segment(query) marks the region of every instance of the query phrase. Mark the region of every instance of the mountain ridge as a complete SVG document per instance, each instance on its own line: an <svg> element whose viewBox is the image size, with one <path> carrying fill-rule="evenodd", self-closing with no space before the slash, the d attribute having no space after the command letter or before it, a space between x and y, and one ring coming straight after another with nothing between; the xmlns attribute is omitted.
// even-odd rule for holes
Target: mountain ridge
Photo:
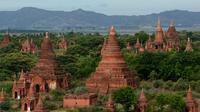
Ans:
<svg viewBox="0 0 200 112"><path fill-rule="evenodd" d="M195 12L184 10L174 10L166 11L159 13L154 13L146 15L134 15L130 16L122 15L106 15L104 14L91 11L87 11L82 9L79 9L71 11L55 11L43 9L32 7L25 7L15 11L0 11L1 18L0 19L0 29L12 28L19 29L38 29L42 30L49 29L53 29L57 30L66 29L70 27L107 27L112 25L119 26L126 26L124 27L134 26L138 27L139 26L155 26L157 19L158 15L159 16L161 17L162 25L167 27L170 21L174 20L177 26L182 27L189 27L200 26L200 12Z"/></svg>

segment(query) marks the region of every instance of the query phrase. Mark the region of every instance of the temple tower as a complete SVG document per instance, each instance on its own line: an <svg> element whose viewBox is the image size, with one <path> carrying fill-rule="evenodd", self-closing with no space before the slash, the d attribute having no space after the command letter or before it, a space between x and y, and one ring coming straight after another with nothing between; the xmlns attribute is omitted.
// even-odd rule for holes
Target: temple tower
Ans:
<svg viewBox="0 0 200 112"><path fill-rule="evenodd" d="M191 87L189 85L189 88L187 92L186 101L186 112L198 112L198 102L197 104L196 100L193 99Z"/></svg>
<svg viewBox="0 0 200 112"><path fill-rule="evenodd" d="M42 92L48 92L49 90L53 90L57 88L62 88L67 89L69 86L69 74L66 73L58 68L58 65L55 59L55 54L53 50L53 47L48 35L48 32L47 31L45 37L44 37L41 45L41 49L40 56L39 60L36 65L31 71L30 74L32 81L32 82L34 85L37 93Z"/></svg>
<svg viewBox="0 0 200 112"><path fill-rule="evenodd" d="M2 87L0 99L0 103L3 103L5 101L5 97L3 88Z"/></svg>
<svg viewBox="0 0 200 112"><path fill-rule="evenodd" d="M160 17L158 17L157 23L156 32L154 44L155 44L155 49L162 49L163 44L164 40L164 35L161 25Z"/></svg>
<svg viewBox="0 0 200 112"><path fill-rule="evenodd" d="M38 102L33 112L48 112L44 107L43 102L41 96L39 96Z"/></svg>
<svg viewBox="0 0 200 112"><path fill-rule="evenodd" d="M110 30L109 37L105 43L101 51L101 56L102 58L97 67L96 70L86 82L86 86L89 91L89 92L93 92L108 93L115 89L128 86L135 87L136 87L135 74L129 70L127 64L126 64L120 51L120 49L117 41L115 28L112 26Z"/></svg>
<svg viewBox="0 0 200 112"><path fill-rule="evenodd" d="M22 52L33 53L33 55L36 51L36 47L35 44L34 44L32 39L27 38L22 44L21 46L22 46L21 50Z"/></svg>
<svg viewBox="0 0 200 112"><path fill-rule="evenodd" d="M110 94L109 97L105 107L105 112L115 112L114 104L112 100L112 96Z"/></svg>
<svg viewBox="0 0 200 112"><path fill-rule="evenodd" d="M64 35L59 43L59 49L67 49L68 47L68 43L66 39L65 40Z"/></svg>
<svg viewBox="0 0 200 112"><path fill-rule="evenodd" d="M147 100L145 95L143 89L142 90L139 97L138 104L138 108L137 106L138 110L137 112L145 112L147 109Z"/></svg>
<svg viewBox="0 0 200 112"><path fill-rule="evenodd" d="M0 44L0 48L5 47L11 43L11 38L8 32L7 31L4 35L2 42Z"/></svg>
<svg viewBox="0 0 200 112"><path fill-rule="evenodd" d="M189 37L188 39L185 51L188 52L192 52L193 51L192 42L192 41Z"/></svg>

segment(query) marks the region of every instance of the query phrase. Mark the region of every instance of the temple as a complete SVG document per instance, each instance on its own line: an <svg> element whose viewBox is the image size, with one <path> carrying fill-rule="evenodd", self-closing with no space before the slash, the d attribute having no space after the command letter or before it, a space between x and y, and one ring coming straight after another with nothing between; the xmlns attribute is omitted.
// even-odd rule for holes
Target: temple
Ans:
<svg viewBox="0 0 200 112"><path fill-rule="evenodd" d="M0 48L5 47L11 43L11 38L8 32L7 31L4 35L2 42L0 42Z"/></svg>
<svg viewBox="0 0 200 112"><path fill-rule="evenodd" d="M55 59L55 53L54 53L52 45L47 32L46 35L43 40L41 46L40 55L39 60L34 68L32 68L30 72L29 72L24 73L23 69L20 73L20 78L16 81L14 83L12 91L12 95L14 99L22 99L21 102L21 111L24 112L31 111L35 110L35 112L46 112L46 111L42 106L42 102L38 95L42 92L49 92L49 90L53 90L59 88L65 89L69 88L70 84L69 83L69 74L59 69L57 63Z"/></svg>
<svg viewBox="0 0 200 112"><path fill-rule="evenodd" d="M137 108L137 112L146 112L147 110L147 105L148 107L147 102L147 100L145 95L143 89L142 90L139 97Z"/></svg>
<svg viewBox="0 0 200 112"><path fill-rule="evenodd" d="M198 112L198 102L197 104L196 100L193 99L191 87L190 86L187 92L186 101L186 112Z"/></svg>
<svg viewBox="0 0 200 112"><path fill-rule="evenodd" d="M47 109L46 110L43 104L43 101L40 95L38 101L38 102L33 112L48 112Z"/></svg>
<svg viewBox="0 0 200 112"><path fill-rule="evenodd" d="M15 99L20 99L26 96L29 90L30 86L30 78L27 73L26 74L23 70L23 68L20 73L19 72L20 77L18 81L14 81L13 87L12 90L12 97Z"/></svg>
<svg viewBox="0 0 200 112"><path fill-rule="evenodd" d="M59 49L67 49L68 48L68 44L67 40L63 37L59 43Z"/></svg>
<svg viewBox="0 0 200 112"><path fill-rule="evenodd" d="M106 112L115 112L114 104L112 100L112 96L110 94L109 97L104 110Z"/></svg>
<svg viewBox="0 0 200 112"><path fill-rule="evenodd" d="M192 41L189 37L187 43L185 50L185 52L192 52L193 51L192 42Z"/></svg>
<svg viewBox="0 0 200 112"><path fill-rule="evenodd" d="M21 51L23 52L30 53L34 53L32 54L36 53L37 49L35 45L32 40L32 39L27 38L22 44L21 47Z"/></svg>
<svg viewBox="0 0 200 112"><path fill-rule="evenodd" d="M47 92L50 90L52 90L58 88L63 88L67 89L69 86L69 74L67 74L63 71L59 69L57 63L55 59L55 54L53 50L52 44L48 36L48 33L46 33L46 35L43 40L41 46L40 57L38 62L34 68L30 71L29 75L31 76L32 82L35 86L36 90L36 92Z"/></svg>
<svg viewBox="0 0 200 112"><path fill-rule="evenodd" d="M145 48L144 49L142 48L141 50L141 47L143 47L139 41L139 39L137 39L137 41L135 45L136 53L140 52L143 53L144 51L151 52L169 52L173 50L180 51L180 41L173 22L171 22L167 31L168 32L164 32L161 25L160 17L158 17L157 25L155 35L155 40L152 40L150 36L149 35L149 39L147 40L145 44Z"/></svg>
<svg viewBox="0 0 200 112"><path fill-rule="evenodd" d="M1 103L5 102L6 98L5 100L4 91L2 87L0 99L0 103Z"/></svg>
<svg viewBox="0 0 200 112"><path fill-rule="evenodd" d="M120 49L117 41L115 28L112 26L110 30L109 37L105 42L104 40L104 44L101 51L101 56L102 58L96 70L90 77L86 82L86 86L89 92L97 92L101 93L106 94L110 92L115 89L123 87L130 86L135 88L136 87L135 74L131 71L128 68L127 64L126 64L120 51Z"/></svg>

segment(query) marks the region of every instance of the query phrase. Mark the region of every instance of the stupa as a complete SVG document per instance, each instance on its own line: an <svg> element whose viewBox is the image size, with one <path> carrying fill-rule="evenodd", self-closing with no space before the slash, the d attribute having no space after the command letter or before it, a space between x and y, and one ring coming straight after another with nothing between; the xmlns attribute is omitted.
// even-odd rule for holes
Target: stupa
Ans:
<svg viewBox="0 0 200 112"><path fill-rule="evenodd" d="M99 92L105 94L109 93L110 92L115 89L128 86L135 87L136 87L135 74L131 71L129 69L123 58L123 57L120 51L120 48L117 41L116 35L116 31L114 26L112 26L110 30L109 37L107 40L108 41L105 41L101 51L101 56L102 58L96 70L87 81L86 84L86 86L90 93L91 92Z"/></svg>

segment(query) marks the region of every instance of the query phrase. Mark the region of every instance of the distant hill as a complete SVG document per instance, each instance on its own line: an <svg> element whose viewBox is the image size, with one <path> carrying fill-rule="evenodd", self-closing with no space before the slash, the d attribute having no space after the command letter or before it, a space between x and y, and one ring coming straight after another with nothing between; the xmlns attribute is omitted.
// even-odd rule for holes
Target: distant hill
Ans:
<svg viewBox="0 0 200 112"><path fill-rule="evenodd" d="M167 27L170 21L170 20L174 20L177 26L181 27L185 27L200 26L200 12L193 12L182 10L177 10L162 12L158 14L153 14L137 16L133 15L134 16L119 16L121 15L114 16L110 16L90 11L87 11L80 9L68 12L60 11L51 11L30 7L26 7L16 11L0 11L0 29L12 28L17 29L41 29L39 30L51 29L55 30L66 29L73 27L107 27L111 25L120 26L127 26L125 27L134 26L155 26L157 18L159 15L161 17L162 25Z"/></svg>

